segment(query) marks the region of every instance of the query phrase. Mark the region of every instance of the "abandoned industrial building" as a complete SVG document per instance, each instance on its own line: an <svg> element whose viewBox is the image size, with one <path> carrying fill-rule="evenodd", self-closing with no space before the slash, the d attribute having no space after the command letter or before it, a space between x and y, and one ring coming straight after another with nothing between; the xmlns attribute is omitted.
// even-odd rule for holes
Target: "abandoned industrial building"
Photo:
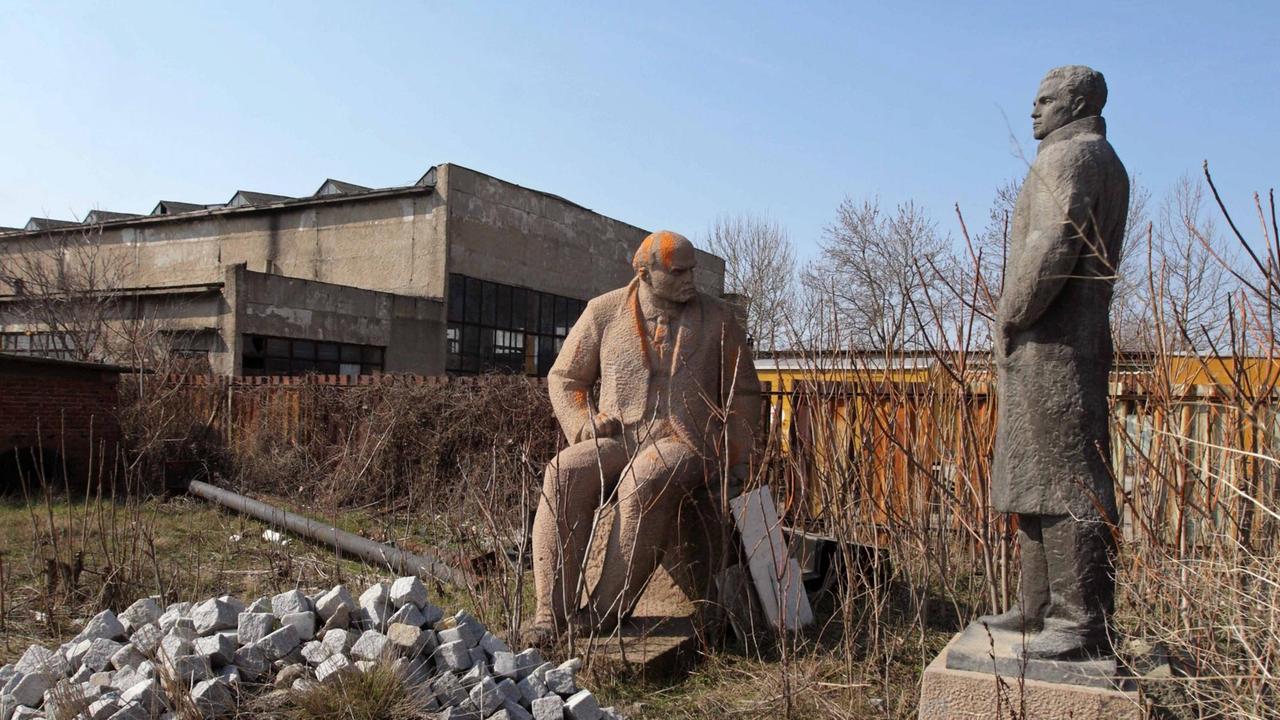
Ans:
<svg viewBox="0 0 1280 720"><path fill-rule="evenodd" d="M455 164L440 164L409 186L375 189L329 179L311 196L296 198L241 190L223 204L160 201L148 215L95 210L79 222L33 217L23 229L0 230L0 352L85 360L84 344L96 342L94 334L77 336L47 310L62 297L103 298L98 316L105 327L149 322L172 350L222 375L357 374L388 372L471 374L495 369L545 376L564 337L589 298L625 284L632 276L631 255L648 231L604 216L555 195L522 187ZM703 292L723 294L724 262L700 251L696 280Z"/></svg>

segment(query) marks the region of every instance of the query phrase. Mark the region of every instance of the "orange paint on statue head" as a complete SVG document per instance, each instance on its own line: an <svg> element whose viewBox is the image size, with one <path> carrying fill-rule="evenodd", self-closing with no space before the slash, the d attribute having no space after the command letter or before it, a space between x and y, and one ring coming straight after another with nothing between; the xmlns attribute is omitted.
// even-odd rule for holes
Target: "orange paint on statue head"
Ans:
<svg viewBox="0 0 1280 720"><path fill-rule="evenodd" d="M658 236L658 243L657 254L662 267L667 270L672 269L678 244L677 236L672 233L663 231Z"/></svg>
<svg viewBox="0 0 1280 720"><path fill-rule="evenodd" d="M687 238L674 232L663 230L651 234L643 240L633 259L633 266L637 273L653 290L655 294L667 300L683 303L693 299L696 294L696 287L693 281L693 270L696 264L696 253L692 244Z"/></svg>

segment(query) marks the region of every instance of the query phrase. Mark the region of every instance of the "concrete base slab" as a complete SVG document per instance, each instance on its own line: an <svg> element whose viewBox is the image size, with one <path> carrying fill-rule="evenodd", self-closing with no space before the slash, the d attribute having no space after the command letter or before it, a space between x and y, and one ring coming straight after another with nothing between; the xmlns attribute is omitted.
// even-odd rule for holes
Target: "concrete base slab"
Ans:
<svg viewBox="0 0 1280 720"><path fill-rule="evenodd" d="M1028 659L1021 657L1021 645L1026 636L1021 633L997 630L990 630L975 621L953 639L944 653L946 668L999 675L1008 678L1021 678L1046 682L1125 690L1135 689L1134 680L1113 655L1066 661Z"/></svg>
<svg viewBox="0 0 1280 720"><path fill-rule="evenodd" d="M664 679L687 671L697 659L699 646L693 620L688 617L633 617L624 623L612 637L595 639L591 651L593 662L608 666L623 675L643 677L652 680Z"/></svg>
<svg viewBox="0 0 1280 720"><path fill-rule="evenodd" d="M956 635L946 649L933 660L924 672L918 711L919 720L976 720L1017 717L1033 720L1140 720L1143 716L1137 693L1110 688L1028 679L1018 674L996 675L991 672L991 658L987 657L987 670L983 672L948 667L948 655L964 638L967 631Z"/></svg>

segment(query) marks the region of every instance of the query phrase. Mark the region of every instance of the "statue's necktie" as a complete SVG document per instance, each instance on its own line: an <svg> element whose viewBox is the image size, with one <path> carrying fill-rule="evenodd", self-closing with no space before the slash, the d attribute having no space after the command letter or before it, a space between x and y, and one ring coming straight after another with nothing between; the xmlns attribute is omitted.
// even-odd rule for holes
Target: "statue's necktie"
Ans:
<svg viewBox="0 0 1280 720"><path fill-rule="evenodd" d="M671 343L670 332L670 321L668 316L661 312L654 321L653 336L653 344L655 354L660 362L665 363L669 356L669 351Z"/></svg>

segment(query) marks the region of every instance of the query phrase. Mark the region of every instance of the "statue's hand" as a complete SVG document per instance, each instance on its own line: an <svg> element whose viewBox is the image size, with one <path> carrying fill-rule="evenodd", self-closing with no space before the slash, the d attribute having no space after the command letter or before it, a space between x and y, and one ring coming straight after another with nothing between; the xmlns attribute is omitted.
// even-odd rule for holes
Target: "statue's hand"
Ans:
<svg viewBox="0 0 1280 720"><path fill-rule="evenodd" d="M1007 358L1011 348L1012 338L1016 330L1011 324L1002 322L999 326L997 342L1000 356Z"/></svg>
<svg viewBox="0 0 1280 720"><path fill-rule="evenodd" d="M622 428L621 420L615 416L602 412L596 414L593 420L589 420L580 433L583 440L611 437L621 434Z"/></svg>

